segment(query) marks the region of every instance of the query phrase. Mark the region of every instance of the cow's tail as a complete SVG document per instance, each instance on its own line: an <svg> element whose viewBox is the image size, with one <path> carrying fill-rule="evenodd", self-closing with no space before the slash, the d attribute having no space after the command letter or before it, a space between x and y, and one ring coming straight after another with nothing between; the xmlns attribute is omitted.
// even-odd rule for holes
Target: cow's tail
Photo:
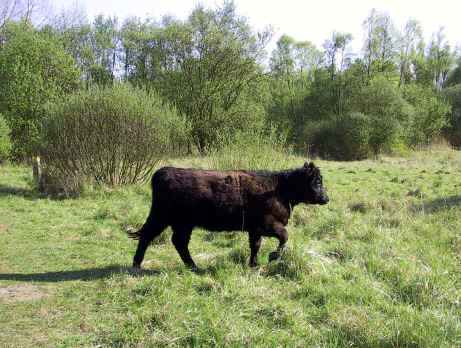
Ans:
<svg viewBox="0 0 461 348"><path fill-rule="evenodd" d="M149 215L146 222L143 225L138 231L127 231L128 237L134 239L138 240L143 237L145 237L149 234L150 234L152 222L152 214L149 214Z"/></svg>
<svg viewBox="0 0 461 348"><path fill-rule="evenodd" d="M152 202L151 209L148 216L146 221L143 225L139 230L134 232L130 231L127 231L128 237L139 240L140 239L149 239L151 240L160 234L167 226L164 222L162 218L158 219L163 215L154 213L159 210L154 196L154 187L158 178L158 173L162 170L158 170L153 176L151 181L152 197Z"/></svg>

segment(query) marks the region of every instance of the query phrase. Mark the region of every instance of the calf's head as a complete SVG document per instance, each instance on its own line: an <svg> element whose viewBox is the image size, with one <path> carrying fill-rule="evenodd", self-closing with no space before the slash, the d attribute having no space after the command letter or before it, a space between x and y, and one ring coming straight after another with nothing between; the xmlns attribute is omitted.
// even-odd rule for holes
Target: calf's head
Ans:
<svg viewBox="0 0 461 348"><path fill-rule="evenodd" d="M306 162L303 167L302 170L303 183L299 183L303 186L302 193L302 201L306 203L313 204L321 204L319 205L327 204L329 200L327 193L323 185L322 177L319 169L315 166L313 162L308 163Z"/></svg>

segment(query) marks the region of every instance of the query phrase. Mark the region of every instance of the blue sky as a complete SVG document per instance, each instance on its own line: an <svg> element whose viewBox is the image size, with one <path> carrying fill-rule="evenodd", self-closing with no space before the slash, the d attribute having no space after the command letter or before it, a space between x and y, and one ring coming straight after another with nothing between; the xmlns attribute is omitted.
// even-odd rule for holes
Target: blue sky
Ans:
<svg viewBox="0 0 461 348"><path fill-rule="evenodd" d="M401 30L409 19L415 19L421 22L426 40L429 40L432 34L438 31L440 27L444 27L444 34L452 47L461 47L461 0L441 0L435 1L413 0L326 0L322 1L296 0L234 0L238 13L248 18L251 26L256 29L261 29L271 24L276 30L274 38L268 49L269 54L279 36L285 33L299 41L309 40L320 48L325 40L331 37L333 31L351 33L354 38L352 45L354 53L359 53L363 40L363 34L362 23L374 7L377 11L389 13L396 27ZM85 9L90 19L99 14L114 15L121 19L131 16L137 16L141 18L151 17L159 20L164 14L170 14L180 19L185 19L199 2L208 7L215 7L223 2L214 0L100 0L50 0L57 9L70 6L76 4Z"/></svg>

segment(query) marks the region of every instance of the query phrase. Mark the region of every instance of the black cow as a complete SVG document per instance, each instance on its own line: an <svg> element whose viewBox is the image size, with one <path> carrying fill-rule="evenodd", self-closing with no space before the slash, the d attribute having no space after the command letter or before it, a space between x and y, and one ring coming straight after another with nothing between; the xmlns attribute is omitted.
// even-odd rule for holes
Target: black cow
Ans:
<svg viewBox="0 0 461 348"><path fill-rule="evenodd" d="M248 231L251 253L250 266L257 266L257 254L261 244L262 235L279 239L279 247L270 256L271 260L277 258L284 247L288 237L286 226L293 207L299 203L316 204L326 204L329 200L326 192L322 185L322 177L318 168L312 163L305 163L302 168L276 172L262 171L216 171L167 167L159 169L153 176L152 181L153 199L150 213L145 223L139 231L130 234L131 238L140 239L133 262L133 267L140 267L147 247L167 226L171 226L173 231L172 241L184 263L195 270L196 266L189 253L188 246L193 228L197 226L213 231L224 231L243 230Z"/></svg>

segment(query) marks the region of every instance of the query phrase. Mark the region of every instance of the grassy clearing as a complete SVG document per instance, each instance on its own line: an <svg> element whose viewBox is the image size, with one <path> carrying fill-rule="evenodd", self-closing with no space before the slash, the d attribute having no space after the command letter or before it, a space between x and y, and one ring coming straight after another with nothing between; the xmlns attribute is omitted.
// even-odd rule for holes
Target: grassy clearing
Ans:
<svg viewBox="0 0 461 348"><path fill-rule="evenodd" d="M147 251L143 271L135 272L129 266L137 244L126 237L125 231L138 228L147 216L151 199L148 186L88 191L83 198L56 201L38 195L31 188L29 167L0 167L0 346L243 346L272 346L461 347L461 152L439 149L410 155L404 158L384 157L375 161L339 162L315 161L321 168L330 198L328 206L297 206L291 219L289 248L279 261L268 263L268 255L277 245L275 240L265 239L259 258L262 267L251 269L247 266L249 254L247 236L238 232L217 234L196 230L192 236L191 253L204 274L198 275L185 269L169 240L169 232ZM179 166L207 168L210 164L202 159L192 158L171 163ZM289 157L291 167L302 165L306 159Z"/></svg>

